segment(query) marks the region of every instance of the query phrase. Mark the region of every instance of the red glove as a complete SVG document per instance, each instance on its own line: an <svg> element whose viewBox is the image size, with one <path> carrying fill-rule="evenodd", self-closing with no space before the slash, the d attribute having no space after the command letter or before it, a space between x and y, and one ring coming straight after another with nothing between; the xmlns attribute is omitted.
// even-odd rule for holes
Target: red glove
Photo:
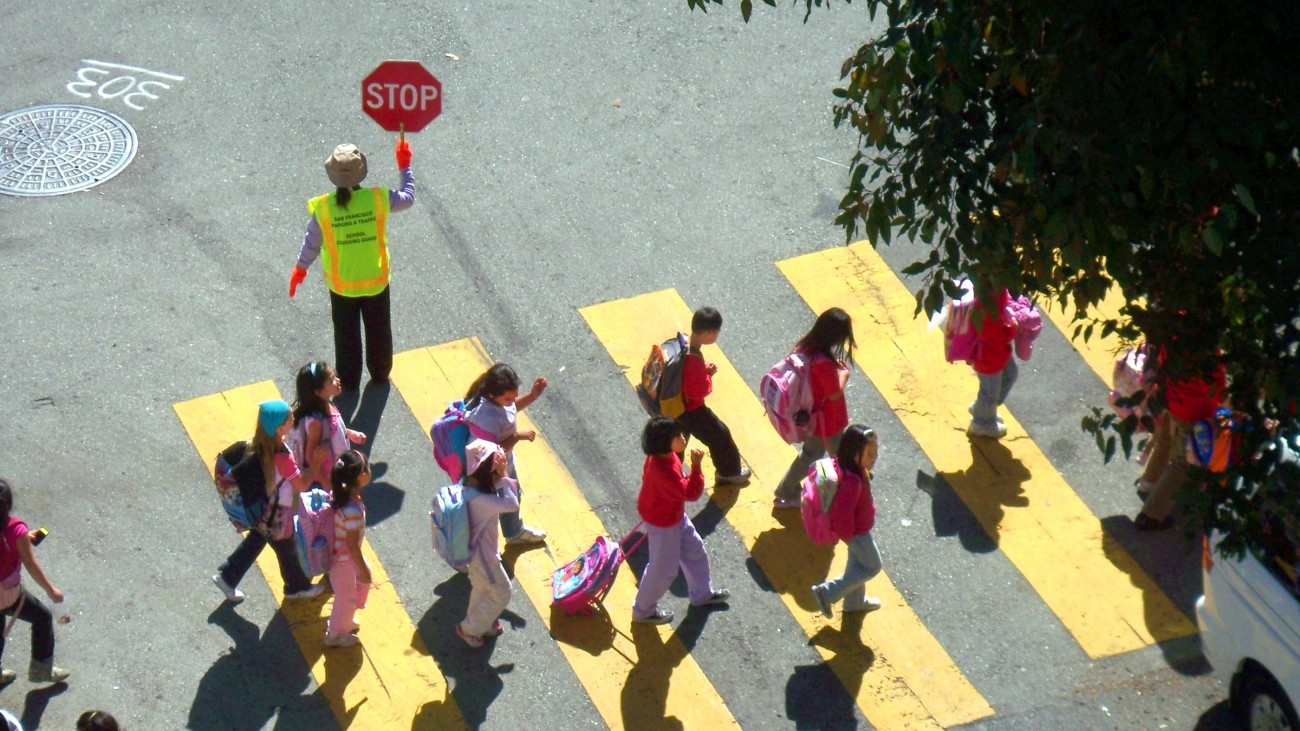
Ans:
<svg viewBox="0 0 1300 731"><path fill-rule="evenodd" d="M412 151L408 141L404 140L397 141L395 149L395 156L398 169L401 170L410 167L412 158Z"/></svg>
<svg viewBox="0 0 1300 731"><path fill-rule="evenodd" d="M291 274L289 282L289 297L292 298L295 296L298 285L304 281L307 275L307 270L299 266L295 266Z"/></svg>

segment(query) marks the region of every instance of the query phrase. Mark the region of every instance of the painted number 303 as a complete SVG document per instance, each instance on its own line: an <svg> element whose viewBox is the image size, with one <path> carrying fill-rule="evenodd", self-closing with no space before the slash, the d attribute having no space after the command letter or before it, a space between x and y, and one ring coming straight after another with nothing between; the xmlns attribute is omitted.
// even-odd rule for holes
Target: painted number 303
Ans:
<svg viewBox="0 0 1300 731"><path fill-rule="evenodd" d="M145 102L159 98L156 92L172 88L166 81L178 82L185 80L181 76L130 66L83 59L84 66L77 71L78 80L66 84L67 90L78 97L89 98L96 96L104 100L119 99L131 109L143 110Z"/></svg>

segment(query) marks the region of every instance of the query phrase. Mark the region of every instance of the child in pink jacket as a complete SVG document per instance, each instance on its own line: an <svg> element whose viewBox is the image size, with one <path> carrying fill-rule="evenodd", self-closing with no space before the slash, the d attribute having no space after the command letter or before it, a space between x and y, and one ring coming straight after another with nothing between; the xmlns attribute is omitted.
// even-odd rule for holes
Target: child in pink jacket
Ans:
<svg viewBox="0 0 1300 731"><path fill-rule="evenodd" d="M838 477L838 487L832 500L829 513L831 527L837 536L848 545L849 555L843 575L836 579L813 585L811 589L815 602L825 617L834 617L830 605L844 598L844 612L873 612L881 607L881 600L865 595L865 583L882 570L881 557L872 537L876 510L870 487L870 471L877 459L879 447L875 433L865 426L856 424L846 429L840 442L835 459Z"/></svg>

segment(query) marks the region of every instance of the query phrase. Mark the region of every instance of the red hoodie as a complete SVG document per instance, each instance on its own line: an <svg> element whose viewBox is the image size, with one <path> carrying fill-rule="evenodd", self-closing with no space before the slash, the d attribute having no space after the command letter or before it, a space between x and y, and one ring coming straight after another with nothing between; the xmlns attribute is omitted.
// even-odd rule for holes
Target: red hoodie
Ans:
<svg viewBox="0 0 1300 731"><path fill-rule="evenodd" d="M839 482L829 513L831 529L842 540L847 542L856 536L871 531L874 526L876 510L869 482L858 477L854 474L839 468L837 459L837 471Z"/></svg>
<svg viewBox="0 0 1300 731"><path fill-rule="evenodd" d="M1011 297L1007 289L1003 288L998 295L996 309L981 304L983 310L972 364L977 373L990 375L1001 372L1006 366L1012 354L1012 345L1016 332L1015 321L1010 311Z"/></svg>
<svg viewBox="0 0 1300 731"><path fill-rule="evenodd" d="M643 480L637 503L639 515L648 524L659 527L670 527L682 519L686 502L697 500L704 492L702 470L693 470L689 478L682 476L682 463L677 454L668 455L652 455L647 457L643 466Z"/></svg>

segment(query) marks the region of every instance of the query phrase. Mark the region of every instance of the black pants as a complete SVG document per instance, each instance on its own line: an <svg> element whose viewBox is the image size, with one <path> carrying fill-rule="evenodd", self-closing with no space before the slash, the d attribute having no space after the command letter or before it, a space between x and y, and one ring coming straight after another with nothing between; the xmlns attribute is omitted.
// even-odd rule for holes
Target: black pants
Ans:
<svg viewBox="0 0 1300 731"><path fill-rule="evenodd" d="M33 662L50 663L53 657L55 641L53 627L53 618L51 612L39 599L24 588L26 598L18 618L31 624L32 628L31 656ZM18 602L0 611L0 623L8 622L6 618L13 615L18 603ZM0 633L0 654L3 653L5 639Z"/></svg>
<svg viewBox="0 0 1300 731"><path fill-rule="evenodd" d="M701 406L680 415L677 420L686 428L688 435L698 438L709 450L716 474L720 477L736 476L741 470L740 455L728 427L706 406Z"/></svg>
<svg viewBox="0 0 1300 731"><path fill-rule="evenodd" d="M310 587L311 582L302 569L298 561L295 540L292 536L282 540L270 541L258 531L251 529L236 549L221 566L219 570L223 581L232 588L237 586L263 549L269 543L276 554L284 586L284 594L290 594L302 591Z"/></svg>
<svg viewBox="0 0 1300 731"><path fill-rule="evenodd" d="M386 383L391 372L393 353L393 346L391 326L389 288L385 287L383 291L375 295L356 297L345 297L331 291L330 296L334 335L336 372L345 390L357 390L360 385L362 365L362 327L364 322L366 364L373 382Z"/></svg>

